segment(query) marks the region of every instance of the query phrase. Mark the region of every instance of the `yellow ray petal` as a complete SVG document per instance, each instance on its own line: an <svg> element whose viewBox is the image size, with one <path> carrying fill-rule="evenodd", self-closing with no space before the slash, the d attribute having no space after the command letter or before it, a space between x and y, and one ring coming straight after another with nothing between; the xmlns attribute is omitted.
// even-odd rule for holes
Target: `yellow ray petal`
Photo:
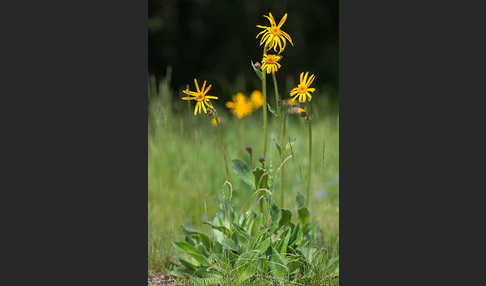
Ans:
<svg viewBox="0 0 486 286"><path fill-rule="evenodd" d="M209 91L212 86L212 84L210 84L205 91L203 91L204 96L208 91Z"/></svg>
<svg viewBox="0 0 486 286"><path fill-rule="evenodd" d="M182 97L182 100L193 100L196 98L194 97Z"/></svg>
<svg viewBox="0 0 486 286"><path fill-rule="evenodd" d="M200 92L200 91L197 80L195 78L194 81L197 91Z"/></svg>
<svg viewBox="0 0 486 286"><path fill-rule="evenodd" d="M315 77L316 76L312 75L311 76L307 82L306 86L309 87L312 83L314 81Z"/></svg>
<svg viewBox="0 0 486 286"><path fill-rule="evenodd" d="M307 82L308 72L306 72L304 76L303 81L302 83L305 84Z"/></svg>
<svg viewBox="0 0 486 286"><path fill-rule="evenodd" d="M266 29L263 30L257 34L256 38L258 38L261 34L266 32ZM258 26L257 25L257 27L258 27Z"/></svg>
<svg viewBox="0 0 486 286"><path fill-rule="evenodd" d="M311 97L310 93L306 92L307 97L308 96L310 102L312 99L312 95Z"/></svg>
<svg viewBox="0 0 486 286"><path fill-rule="evenodd" d="M280 28L285 22L287 18L287 13L285 13L285 14L280 21L278 25L278 28Z"/></svg>
<svg viewBox="0 0 486 286"><path fill-rule="evenodd" d="M206 83L206 80L204 80L203 85L201 88L201 91L204 91Z"/></svg>
<svg viewBox="0 0 486 286"><path fill-rule="evenodd" d="M287 38L293 47L293 43L291 38L290 35L289 36L286 32L282 31L281 30L282 35L286 38Z"/></svg>
<svg viewBox="0 0 486 286"><path fill-rule="evenodd" d="M204 103L201 103L201 105L203 109L205 114L207 114L207 111L205 106Z"/></svg>
<svg viewBox="0 0 486 286"><path fill-rule="evenodd" d="M188 95L196 96L198 94L195 92L187 90L183 90L183 94L184 93Z"/></svg>

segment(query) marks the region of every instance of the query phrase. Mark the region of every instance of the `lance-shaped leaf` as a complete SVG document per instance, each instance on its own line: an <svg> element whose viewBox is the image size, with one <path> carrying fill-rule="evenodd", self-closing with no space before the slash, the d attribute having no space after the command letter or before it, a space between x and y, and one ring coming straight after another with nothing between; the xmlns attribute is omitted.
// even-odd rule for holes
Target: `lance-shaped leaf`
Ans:
<svg viewBox="0 0 486 286"><path fill-rule="evenodd" d="M285 226L290 224L291 220L291 214L290 210L285 209L281 209L281 217L279 223L279 227Z"/></svg>
<svg viewBox="0 0 486 286"><path fill-rule="evenodd" d="M202 265L209 265L209 261L207 259L198 249L186 242L173 242L173 246L178 249L180 250L185 254L189 255Z"/></svg>
<svg viewBox="0 0 486 286"><path fill-rule="evenodd" d="M247 280L253 276L257 271L256 261L255 258L258 254L258 251L253 250L249 250L251 251L246 252L239 256L235 264L235 268L237 275L237 283L239 284Z"/></svg>
<svg viewBox="0 0 486 286"><path fill-rule="evenodd" d="M240 159L233 159L232 162L232 169L235 174L246 184L251 187L253 184L253 180L252 175L248 166L246 162Z"/></svg>
<svg viewBox="0 0 486 286"><path fill-rule="evenodd" d="M271 250L272 251L271 256L269 267L273 276L274 277L279 280L283 280L287 279L288 273L288 268L286 265L286 259L279 254L279 252L272 247Z"/></svg>
<svg viewBox="0 0 486 286"><path fill-rule="evenodd" d="M299 209L298 210L298 218L302 226L304 226L308 223L310 216L310 214L307 208L303 207Z"/></svg>

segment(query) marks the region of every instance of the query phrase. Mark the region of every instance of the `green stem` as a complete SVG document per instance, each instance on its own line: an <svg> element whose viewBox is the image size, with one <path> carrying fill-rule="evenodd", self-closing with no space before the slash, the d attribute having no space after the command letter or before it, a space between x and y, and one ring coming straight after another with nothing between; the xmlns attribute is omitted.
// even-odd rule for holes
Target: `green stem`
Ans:
<svg viewBox="0 0 486 286"><path fill-rule="evenodd" d="M267 104L266 83L266 72L262 71L263 76L262 83L263 104L263 123L264 135L263 158L266 158L267 140ZM266 55L267 47L265 44L263 51L263 57Z"/></svg>
<svg viewBox="0 0 486 286"><path fill-rule="evenodd" d="M275 95L275 105L278 117L280 121L280 145L281 151L280 155L281 163L283 162L284 158L283 144L284 140L284 123L285 125L284 117L282 114L282 104L278 104L280 100L278 90L278 86L275 73L272 73ZM280 194L280 208L283 208L284 202L283 186L284 180L284 169L283 165L279 168L281 168L280 175L280 184L279 188Z"/></svg>
<svg viewBox="0 0 486 286"><path fill-rule="evenodd" d="M221 122L219 122L218 118L217 113L218 112L214 111L213 116L215 119L217 123L220 145L223 155L225 165L226 177L226 181L230 182L231 184L230 178L231 180L230 175L228 161L226 153L223 142L222 127ZM227 210L228 220L231 221L230 217L231 203L231 188L232 187L228 186L228 205Z"/></svg>
<svg viewBox="0 0 486 286"><path fill-rule="evenodd" d="M267 138L267 105L266 86L266 75L267 74L263 73L262 85L263 101L263 133L264 131L263 137L264 135L263 158L267 157L266 156Z"/></svg>
<svg viewBox="0 0 486 286"><path fill-rule="evenodd" d="M282 116L281 115L281 106L279 104L279 98L278 87L275 73L272 73L273 83L274 83L275 99L275 107L277 111L278 117Z"/></svg>
<svg viewBox="0 0 486 286"><path fill-rule="evenodd" d="M310 195L311 177L312 171L311 167L312 159L312 121L310 115L311 117L311 106L309 101L308 105L308 109L307 113L308 119L308 126L309 136L308 140L309 156L309 161L308 166L309 166L308 170L307 187L307 191L306 206L309 207L310 199Z"/></svg>
<svg viewBox="0 0 486 286"><path fill-rule="evenodd" d="M280 128L280 136L281 156L281 163L283 162L284 158L284 152L285 148L284 145L285 139L284 141L285 136L286 114L285 112L282 112ZM284 187L283 189L284 183L284 165L281 166L280 177L280 208L284 208Z"/></svg>

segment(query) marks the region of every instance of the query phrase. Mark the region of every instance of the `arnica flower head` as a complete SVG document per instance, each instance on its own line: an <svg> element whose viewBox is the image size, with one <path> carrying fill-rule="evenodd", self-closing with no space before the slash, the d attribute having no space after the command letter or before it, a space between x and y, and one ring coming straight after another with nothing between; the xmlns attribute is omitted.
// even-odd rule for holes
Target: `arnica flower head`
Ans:
<svg viewBox="0 0 486 286"><path fill-rule="evenodd" d="M253 105L253 109L255 110L263 106L263 97L262 93L258 90L254 90L250 95L250 100Z"/></svg>
<svg viewBox="0 0 486 286"><path fill-rule="evenodd" d="M301 117L305 117L307 115L304 109L299 107L291 107L288 109L288 113L293 114L297 114L301 116Z"/></svg>
<svg viewBox="0 0 486 286"><path fill-rule="evenodd" d="M217 118L213 118L211 119L211 123L213 126L217 126L218 124L221 120L220 118L216 119Z"/></svg>
<svg viewBox="0 0 486 286"><path fill-rule="evenodd" d="M270 22L270 26L265 26L257 25L258 28L265 29L259 33L256 37L257 38L262 35L260 42L260 46L264 44L269 47L269 50L273 48L276 53L277 51L277 45L279 48L279 55L283 51L286 45L286 39L293 45L291 37L285 32L281 30L281 26L283 25L287 18L287 13L283 16L278 25L277 25L275 20L270 12L268 16L264 15Z"/></svg>
<svg viewBox="0 0 486 286"><path fill-rule="evenodd" d="M297 98L298 98L300 103L305 103L308 97L308 101L311 101L312 97L309 92L314 92L316 88L310 88L310 86L314 80L316 76L312 75L308 78L308 72L305 73L305 76L303 72L300 75L300 82L297 87L292 89L289 96L293 98L289 101L294 103Z"/></svg>
<svg viewBox="0 0 486 286"><path fill-rule="evenodd" d="M267 73L268 74L276 72L281 66L278 62L281 58L281 56L269 54L266 54L263 56L261 70Z"/></svg>
<svg viewBox="0 0 486 286"><path fill-rule="evenodd" d="M197 79L194 79L195 86L197 91L183 90L183 94L184 93L191 96L189 97L184 97L181 99L186 100L195 100L196 102L194 113L195 117L198 113L201 113L201 107L205 114L207 111L206 106L212 108L214 107L209 103L209 99L218 99L218 97L214 96L206 95L212 86L211 83L206 89L206 81L204 81L204 82L201 89L200 89L198 84Z"/></svg>
<svg viewBox="0 0 486 286"><path fill-rule="evenodd" d="M226 103L226 107L228 107L233 114L237 116L238 119L241 119L246 116L252 113L253 111L253 106L251 102L247 100L247 99L242 93L238 93L232 97L232 101Z"/></svg>

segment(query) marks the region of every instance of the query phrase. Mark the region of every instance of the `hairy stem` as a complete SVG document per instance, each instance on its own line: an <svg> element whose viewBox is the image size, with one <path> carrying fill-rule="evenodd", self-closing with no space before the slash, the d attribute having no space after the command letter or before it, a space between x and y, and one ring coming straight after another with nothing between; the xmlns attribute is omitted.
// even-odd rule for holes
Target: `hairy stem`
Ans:
<svg viewBox="0 0 486 286"><path fill-rule="evenodd" d="M218 119L217 113L218 112L214 111L213 116L217 123L220 145L223 155L225 165L226 177L226 181L230 183L231 183L228 161L223 141L222 126ZM228 185L228 205L227 210L228 214L228 220L231 221L230 217L231 203L231 187L232 186Z"/></svg>
<svg viewBox="0 0 486 286"><path fill-rule="evenodd" d="M277 81L275 73L272 73L275 95L275 105L278 117L280 121L280 145L281 151L280 155L281 163L283 162L284 156L284 148L283 144L284 140L284 127L285 121L284 116L282 112L282 104L279 104L280 98L279 99L278 86ZM282 165L280 173L280 184L279 188L280 194L280 207L283 208L284 202L283 183L284 185L284 168Z"/></svg>
<svg viewBox="0 0 486 286"><path fill-rule="evenodd" d="M310 116L311 112L311 106L309 101L308 106L308 126L309 136L308 140L309 156L308 170L307 187L307 191L306 206L309 207L310 199L310 194L311 178L312 170L311 166L312 160L312 121Z"/></svg>
<svg viewBox="0 0 486 286"><path fill-rule="evenodd" d="M263 73L262 87L263 101L263 133L264 131L263 138L263 145L264 143L263 150L263 158L267 157L266 156L267 138L267 105L266 86L266 75L267 74Z"/></svg>
<svg viewBox="0 0 486 286"><path fill-rule="evenodd" d="M266 73L264 70L263 72L262 86L263 102L263 121L264 135L263 133L264 139L263 154L263 158L267 157L266 156L267 142L267 103L266 84ZM265 44L263 51L263 56L266 56L267 47Z"/></svg>
<svg viewBox="0 0 486 286"><path fill-rule="evenodd" d="M283 162L284 158L284 152L285 148L284 145L285 139L285 135L286 115L284 111L283 113L282 111L280 121L281 119L280 126L280 137L281 157L281 163ZM285 163L281 166L280 175L280 185L279 189L280 193L280 208L284 208L284 187L283 189L284 183L284 167Z"/></svg>

